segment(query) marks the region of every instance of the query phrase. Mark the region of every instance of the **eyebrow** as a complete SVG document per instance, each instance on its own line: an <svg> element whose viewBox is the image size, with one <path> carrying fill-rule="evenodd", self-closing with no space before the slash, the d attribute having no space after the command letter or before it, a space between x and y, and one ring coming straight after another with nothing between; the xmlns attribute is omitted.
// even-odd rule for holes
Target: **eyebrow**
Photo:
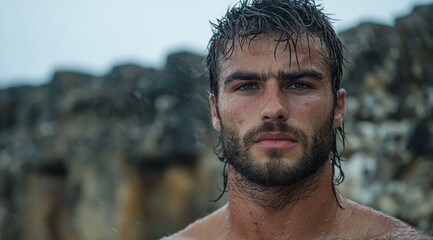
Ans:
<svg viewBox="0 0 433 240"><path fill-rule="evenodd" d="M261 74L253 72L247 72L239 71L235 71L224 78L224 84L226 84L232 81L237 80L251 81L254 80L263 80L264 78Z"/></svg>
<svg viewBox="0 0 433 240"><path fill-rule="evenodd" d="M286 72L279 72L278 77L279 80L297 80L301 78L310 78L316 80L322 80L323 78L323 74L320 72L314 69L303 69L305 70L301 70Z"/></svg>
<svg viewBox="0 0 433 240"><path fill-rule="evenodd" d="M322 80L324 75L320 72L314 69L303 69L305 70L300 70L292 71L288 72L280 71L277 78L280 81L292 81L297 80L304 77L309 78L316 80ZM258 73L253 72L235 71L224 78L224 84L226 84L232 81L237 80L250 81L259 80L263 80L267 77L263 75Z"/></svg>

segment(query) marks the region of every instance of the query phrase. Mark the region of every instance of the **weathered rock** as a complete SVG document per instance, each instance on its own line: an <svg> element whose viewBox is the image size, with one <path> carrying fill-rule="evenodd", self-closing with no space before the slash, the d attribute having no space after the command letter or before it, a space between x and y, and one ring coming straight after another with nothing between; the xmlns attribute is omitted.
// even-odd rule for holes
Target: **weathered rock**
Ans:
<svg viewBox="0 0 433 240"><path fill-rule="evenodd" d="M206 102L207 98L201 64L203 57L188 53L178 53L169 56L165 69L150 69L131 64L114 67L110 73L101 77L72 72L56 72L49 84L38 87L19 87L0 91L0 216L0 239L111 239L156 238L179 229L194 219L218 206L207 203L206 198L217 195L218 189L197 183L216 184L217 172L208 167L203 175L203 162L212 167L217 162L201 159L209 154L209 145L214 143Z"/></svg>
<svg viewBox="0 0 433 240"><path fill-rule="evenodd" d="M340 34L343 41L348 49L347 56L349 60L342 85L348 90L348 106L345 120L349 143L345 156L347 160L344 165L348 179L339 187L342 192L361 202L398 217L411 224L419 227L432 234L433 230L433 194L431 194L433 176L427 173L433 168L433 103L432 99L433 85L432 65L433 43L432 17L433 5L416 7L411 15L397 19L395 28L374 24L363 24Z"/></svg>

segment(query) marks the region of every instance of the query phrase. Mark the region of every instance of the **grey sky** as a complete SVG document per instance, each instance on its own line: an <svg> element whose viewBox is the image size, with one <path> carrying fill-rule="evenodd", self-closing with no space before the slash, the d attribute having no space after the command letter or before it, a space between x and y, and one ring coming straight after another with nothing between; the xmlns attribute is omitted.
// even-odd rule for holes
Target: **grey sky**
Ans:
<svg viewBox="0 0 433 240"><path fill-rule="evenodd" d="M167 0L163 1L147 0L76 0L72 1L58 0L40 0L36 1L16 0L0 0L0 88L22 83L37 84L48 81L55 69L66 69L82 71L97 75L106 73L113 65L128 62L157 67L162 65L167 53L180 49L191 50L204 55L211 32L209 23L224 14L228 6L237 2L232 0L205 1L201 0ZM334 13L333 17L340 20L334 24L338 32L356 25L361 21L372 21L392 25L395 18L409 13L415 5L433 3L433 0L323 0L318 2L323 4L327 13Z"/></svg>

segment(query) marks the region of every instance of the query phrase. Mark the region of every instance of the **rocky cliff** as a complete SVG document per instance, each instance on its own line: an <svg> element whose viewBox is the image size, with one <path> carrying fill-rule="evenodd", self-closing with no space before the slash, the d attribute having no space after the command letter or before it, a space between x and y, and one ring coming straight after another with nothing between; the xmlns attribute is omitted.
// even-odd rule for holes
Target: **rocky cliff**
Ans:
<svg viewBox="0 0 433 240"><path fill-rule="evenodd" d="M201 56L182 52L168 56L166 66L160 70L129 64L114 67L106 76L93 76L76 72L56 72L48 84L36 87L17 87L0 90L0 239L43 239L90 240L105 239L155 239L178 230L195 219L219 207L224 201L212 203L219 193L221 166L212 151L215 141L215 134L210 122ZM343 83L348 92L347 111L345 122L349 143L346 147L344 167L346 180L339 188L345 195L395 216L433 234L433 176L430 172L433 167L433 67L433 31L432 20L433 5L416 7L411 15L397 19L393 27L367 23L339 34L347 47L347 62Z"/></svg>

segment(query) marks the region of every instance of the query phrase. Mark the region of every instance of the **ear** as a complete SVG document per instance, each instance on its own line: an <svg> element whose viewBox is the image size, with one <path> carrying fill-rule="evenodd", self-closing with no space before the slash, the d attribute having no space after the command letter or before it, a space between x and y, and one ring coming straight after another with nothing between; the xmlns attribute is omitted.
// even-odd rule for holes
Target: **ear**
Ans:
<svg viewBox="0 0 433 240"><path fill-rule="evenodd" d="M335 129L336 129L341 126L343 122L343 118L345 113L346 97L346 91L343 89L341 89L337 91L337 100L334 112L333 127Z"/></svg>
<svg viewBox="0 0 433 240"><path fill-rule="evenodd" d="M214 95L210 95L209 98L210 106L211 110L212 122L215 129L219 132L221 128L219 116L218 115L216 98Z"/></svg>

